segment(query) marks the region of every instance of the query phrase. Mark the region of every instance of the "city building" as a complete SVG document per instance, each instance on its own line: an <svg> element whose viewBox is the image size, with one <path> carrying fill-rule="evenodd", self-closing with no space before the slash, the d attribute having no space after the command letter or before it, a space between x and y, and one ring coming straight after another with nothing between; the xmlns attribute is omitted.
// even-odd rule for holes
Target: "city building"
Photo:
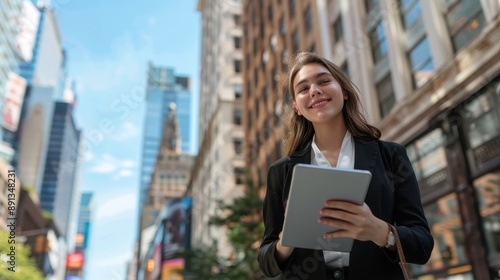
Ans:
<svg viewBox="0 0 500 280"><path fill-rule="evenodd" d="M191 110L192 102L189 81L187 77L176 76L173 69L155 66L150 63L148 70L146 105L146 115L144 121L144 125L142 149L139 210L146 203L148 203L148 190L151 178L157 158L163 133L164 123L171 102L176 104L176 115L179 123L179 127L181 146L181 152L190 153L190 146Z"/></svg>
<svg viewBox="0 0 500 280"><path fill-rule="evenodd" d="M95 208L94 201L94 194L90 192L85 192L81 194L77 224L77 228L75 238L75 244L74 253L82 253L73 256L81 257L81 267L77 265L73 266L73 269L67 271L67 275L77 275L83 279L85 279L85 267L87 256L86 254L89 242L91 226L92 222L93 214Z"/></svg>
<svg viewBox="0 0 500 280"><path fill-rule="evenodd" d="M0 3L1 8L0 11L0 55L2 63L0 65L0 113L0 144L0 157L10 165L15 157L15 151L11 143L12 135L16 132L19 119L19 113L24 94L25 80L17 75L20 54L18 48L21 36L20 29L22 20L19 20L23 14L23 1L19 0L2 0Z"/></svg>
<svg viewBox="0 0 500 280"><path fill-rule="evenodd" d="M27 10L35 9L34 15L29 17L27 25L35 29L30 35L34 37L31 49L25 48L24 60L20 63L20 74L26 81L26 89L19 122L19 126L11 145L16 149L17 153L13 165L17 167L20 177L26 185L34 188L40 194L47 154L54 107L54 102L64 88L66 58L63 50L56 17L53 10L40 0L38 8L33 6ZM25 5L33 5L26 1Z"/></svg>
<svg viewBox="0 0 500 280"><path fill-rule="evenodd" d="M152 177L161 147L168 112L171 104L175 104L175 114L178 132L178 141L180 144L180 152L187 155L193 150L191 146L192 140L190 136L191 126L191 115L192 99L190 91L190 80L188 77L176 76L173 69L164 67L154 66L151 62L148 67L148 75L146 93L146 112L144 123L141 163L139 195L139 219L138 240L136 246L138 246L137 254L134 258L138 266L141 259L143 257L145 248L142 243L147 241L142 238L143 230L154 221L158 213L158 209L152 212L144 211L145 207L151 203L149 194ZM142 222L143 216L150 222Z"/></svg>
<svg viewBox="0 0 500 280"><path fill-rule="evenodd" d="M47 279L60 279L64 277L66 253L65 240L60 234L54 223L43 214L39 206L39 197L33 189L22 188L17 206L17 216L16 241L25 245L30 246L31 250L30 256L40 270Z"/></svg>
<svg viewBox="0 0 500 280"><path fill-rule="evenodd" d="M243 70L244 82L243 90L245 142L247 167L265 192L265 174L270 163L283 155L280 144L283 137L280 121L282 106L289 107L289 101L282 97L283 91L275 89L275 73L287 72L286 59L297 50L311 50L330 59L340 66L357 86L369 121L381 129L383 139L405 144L419 181L423 205L435 240L435 246L430 261L425 265L410 265L414 279L491 279L500 272L499 210L500 172L500 128L499 124L500 114L500 45L496 43L500 35L500 2L483 0L431 1L409 0L317 1L256 1L244 0L243 4L244 56ZM282 94L264 94L267 87Z"/></svg>
<svg viewBox="0 0 500 280"><path fill-rule="evenodd" d="M79 205L79 176L81 161L82 142L81 139L82 135L80 130L76 126L74 122L73 111L73 104L62 102L56 102L54 108L48 151L44 169L44 174L40 194L40 207L52 215L54 222L62 234L67 239L68 248L72 250L74 246L74 239L76 231L77 208Z"/></svg>
<svg viewBox="0 0 500 280"><path fill-rule="evenodd" d="M183 197L186 191L190 176L191 169L193 162L193 157L190 155L181 151L181 146L179 126L175 103L170 103L169 109L165 118L163 133L156 162L148 191L148 203L144 204L141 210L140 231L140 260L143 260L153 236L155 225L161 210L168 203L173 200Z"/></svg>
<svg viewBox="0 0 500 280"><path fill-rule="evenodd" d="M217 202L230 203L237 197L244 193L244 156L242 118L242 63L243 59L242 44L243 32L241 22L242 5L240 1L226 0L222 1L212 0L199 0L197 8L202 16L202 52L200 88L200 120L199 131L201 136L199 152L194 165L188 189L188 195L193 197L193 206L192 245L199 248L211 245L217 241L219 255L228 258L232 255L233 251L228 241L226 229L208 224L210 219L220 213Z"/></svg>

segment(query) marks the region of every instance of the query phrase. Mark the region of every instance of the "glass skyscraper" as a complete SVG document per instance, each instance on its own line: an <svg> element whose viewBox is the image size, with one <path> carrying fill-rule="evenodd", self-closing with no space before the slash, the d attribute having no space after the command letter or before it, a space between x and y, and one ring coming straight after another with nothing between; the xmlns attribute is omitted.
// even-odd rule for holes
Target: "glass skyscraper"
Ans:
<svg viewBox="0 0 500 280"><path fill-rule="evenodd" d="M165 119L170 103L176 103L176 115L179 122L179 128L181 140L181 151L185 153L190 153L190 143L191 117L190 113L192 101L189 85L189 78L176 76L173 69L164 67L153 66L150 62L148 70L147 92L146 99L147 104L143 134L140 191L140 209L147 201L147 191L158 153Z"/></svg>

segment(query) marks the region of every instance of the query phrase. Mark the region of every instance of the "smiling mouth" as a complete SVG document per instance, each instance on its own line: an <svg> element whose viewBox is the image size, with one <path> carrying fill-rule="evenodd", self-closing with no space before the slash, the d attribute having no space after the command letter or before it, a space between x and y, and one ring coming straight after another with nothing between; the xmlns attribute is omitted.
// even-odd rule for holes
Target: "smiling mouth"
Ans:
<svg viewBox="0 0 500 280"><path fill-rule="evenodd" d="M330 101L330 99L327 99L320 101L313 104L308 108L313 108L320 107L324 105Z"/></svg>

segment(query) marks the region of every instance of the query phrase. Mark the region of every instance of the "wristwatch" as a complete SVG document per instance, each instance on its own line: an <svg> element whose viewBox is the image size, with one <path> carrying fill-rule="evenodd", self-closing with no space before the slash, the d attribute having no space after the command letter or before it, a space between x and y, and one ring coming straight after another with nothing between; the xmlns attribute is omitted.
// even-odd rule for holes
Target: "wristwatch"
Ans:
<svg viewBox="0 0 500 280"><path fill-rule="evenodd" d="M383 247L388 248L394 247L396 242L394 233L393 232L389 227L389 231L387 237L387 242L385 246Z"/></svg>

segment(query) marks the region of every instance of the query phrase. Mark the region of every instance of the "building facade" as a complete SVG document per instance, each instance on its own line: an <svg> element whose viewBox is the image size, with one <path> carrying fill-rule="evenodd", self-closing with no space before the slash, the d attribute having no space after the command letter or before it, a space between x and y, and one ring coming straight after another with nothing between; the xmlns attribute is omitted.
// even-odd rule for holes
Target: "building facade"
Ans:
<svg viewBox="0 0 500 280"><path fill-rule="evenodd" d="M148 197L147 193L159 150L162 137L164 124L170 103L176 104L176 111L179 127L181 142L181 150L186 153L189 153L190 149L191 106L192 102L188 77L176 76L173 69L156 66L150 63L148 70L147 93L146 100L147 104L143 135L140 186L140 197L139 210L143 204L148 203Z"/></svg>
<svg viewBox="0 0 500 280"><path fill-rule="evenodd" d="M227 238L227 233L224 228L210 225L209 219L219 213L217 201L229 203L244 193L244 157L242 119L242 47L241 2L232 0L217 1L211 0L200 0L197 5L202 17L202 52L200 88L200 124L199 129L201 137L199 153L196 159L188 191L188 195L193 197L193 208L192 243L193 247L202 247L211 245L217 239L218 251L219 255L223 257L231 256L232 250Z"/></svg>
<svg viewBox="0 0 500 280"><path fill-rule="evenodd" d="M78 181L80 169L82 144L81 137L81 131L75 126L73 115L73 104L62 102L56 102L52 121L49 144L48 153L45 164L43 180L40 192L40 206L43 210L52 214L54 222L60 231L61 235L65 237L68 243L68 247L72 249L74 242L74 238L76 231L77 207L79 204L79 186Z"/></svg>
<svg viewBox="0 0 500 280"><path fill-rule="evenodd" d="M270 163L282 156L280 146L282 133L280 121L269 125L272 129L266 134L266 123L282 113L280 105L271 106L270 102L291 106L286 99L276 100L275 94L265 95L265 87L273 88L274 67L297 50L312 50L330 59L340 66L357 86L368 120L381 129L383 139L405 144L419 181L423 205L435 240L435 247L429 262L422 266L412 265L411 269L414 279L494 279L500 270L500 248L498 238L499 212L497 195L500 189L500 152L499 148L500 130L499 45L495 43L500 35L500 0L422 1L418 0L312 1L244 1L244 77L243 96L245 112L244 124L247 148L256 147L256 153L248 152L247 165L265 191L265 174ZM258 61L269 56L268 63ZM281 55L285 47L290 53ZM283 65L280 71L287 71L287 66Z"/></svg>
<svg viewBox="0 0 500 280"><path fill-rule="evenodd" d="M25 81L17 75L19 68L20 56L17 48L20 28L19 21L22 14L23 1L17 0L2 0L0 3L0 55L1 59L0 68L0 112L3 112L0 116L0 157L10 165L15 158L15 151L10 141L17 128L17 123L19 119L19 110L22 105L22 96L24 93Z"/></svg>
<svg viewBox="0 0 500 280"><path fill-rule="evenodd" d="M165 119L163 134L160 145L154 170L151 176L151 181L148 190L148 203L142 207L141 230L153 224L156 220L160 211L165 204L173 199L183 197L186 191L189 180L193 159L192 155L181 152L180 129L177 117L176 107L175 103L171 103Z"/></svg>

